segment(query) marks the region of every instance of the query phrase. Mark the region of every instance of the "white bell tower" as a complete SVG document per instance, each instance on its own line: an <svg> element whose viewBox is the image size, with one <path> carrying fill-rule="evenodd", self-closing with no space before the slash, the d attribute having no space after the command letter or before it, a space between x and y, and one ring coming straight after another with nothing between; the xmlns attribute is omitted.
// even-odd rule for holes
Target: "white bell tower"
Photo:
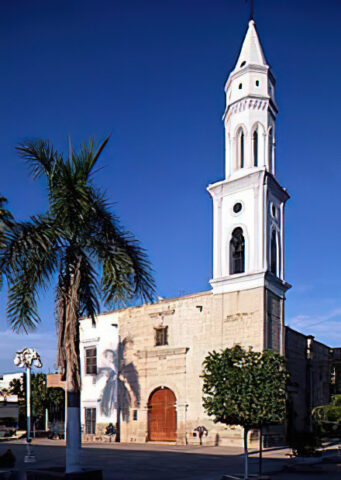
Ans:
<svg viewBox="0 0 341 480"><path fill-rule="evenodd" d="M291 286L284 281L284 207L289 195L278 183L275 176L275 119L278 111L274 93L275 80L266 61L255 27L255 23L251 19L235 68L230 74L225 87L226 97L226 109L223 117L225 130L225 179L209 186L208 190L213 199L214 221L214 239L213 278L211 282L214 294L248 289L262 286L267 288L280 298L284 298L285 291Z"/></svg>

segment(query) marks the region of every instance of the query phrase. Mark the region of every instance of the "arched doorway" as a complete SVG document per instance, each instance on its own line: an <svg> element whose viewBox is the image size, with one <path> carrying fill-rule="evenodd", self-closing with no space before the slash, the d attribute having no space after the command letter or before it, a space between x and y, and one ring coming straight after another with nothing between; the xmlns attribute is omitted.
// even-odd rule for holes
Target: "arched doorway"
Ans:
<svg viewBox="0 0 341 480"><path fill-rule="evenodd" d="M172 390L165 387L163 388L159 388L153 392L150 396L148 404L148 439L151 441L176 441L176 398Z"/></svg>

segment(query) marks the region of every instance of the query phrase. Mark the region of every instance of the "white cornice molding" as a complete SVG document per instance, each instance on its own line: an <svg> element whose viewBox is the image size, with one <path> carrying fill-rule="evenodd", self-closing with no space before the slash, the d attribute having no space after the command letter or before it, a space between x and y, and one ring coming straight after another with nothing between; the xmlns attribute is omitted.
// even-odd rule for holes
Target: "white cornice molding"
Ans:
<svg viewBox="0 0 341 480"><path fill-rule="evenodd" d="M246 74L251 72L260 73L268 73L269 71L269 67L270 66L266 65L247 64L246 66L241 69L234 71L231 72L225 85L225 92L228 90L229 86L232 81L233 80L245 75Z"/></svg>
<svg viewBox="0 0 341 480"><path fill-rule="evenodd" d="M213 290L213 294L219 294L252 289L262 287L268 289L281 298L285 298L285 294L288 289L291 288L291 285L275 276L269 272L256 272L247 274L245 273L228 276L210 280L211 285Z"/></svg>
<svg viewBox="0 0 341 480"><path fill-rule="evenodd" d="M233 193L244 190L251 187L257 187L263 183L266 171L264 167L252 167L248 169L246 168L238 170L236 174L228 178L227 180L223 180L210 185L206 188L211 195L215 199L221 198L228 194Z"/></svg>

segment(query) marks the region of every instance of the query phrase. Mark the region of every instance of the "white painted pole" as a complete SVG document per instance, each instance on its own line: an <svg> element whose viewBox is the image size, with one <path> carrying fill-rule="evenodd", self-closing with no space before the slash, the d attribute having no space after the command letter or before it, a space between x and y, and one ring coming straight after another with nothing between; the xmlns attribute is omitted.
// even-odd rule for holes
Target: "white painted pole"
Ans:
<svg viewBox="0 0 341 480"><path fill-rule="evenodd" d="M49 413L47 407L45 410L45 431L48 431L49 429Z"/></svg>
<svg viewBox="0 0 341 480"><path fill-rule="evenodd" d="M68 411L67 393L66 386L64 391L65 393L65 401L64 424L64 436L65 442L67 439L67 429Z"/></svg>
<svg viewBox="0 0 341 480"><path fill-rule="evenodd" d="M27 442L31 441L30 440L31 426L31 367L28 366L26 372L27 372L26 383L26 397L27 417L27 433L26 438L27 436Z"/></svg>

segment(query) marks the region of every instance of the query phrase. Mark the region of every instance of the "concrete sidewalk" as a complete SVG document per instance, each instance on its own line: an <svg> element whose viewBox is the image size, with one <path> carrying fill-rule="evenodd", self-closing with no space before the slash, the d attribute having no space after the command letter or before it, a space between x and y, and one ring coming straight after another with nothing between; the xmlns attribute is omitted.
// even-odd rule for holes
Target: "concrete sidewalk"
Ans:
<svg viewBox="0 0 341 480"><path fill-rule="evenodd" d="M82 458L84 467L99 468L103 470L103 480L220 480L223 475L243 472L243 450L238 447L214 447L163 445L153 444L114 444L85 444L82 450ZM11 448L17 459L16 467L22 471L29 468L46 468L54 466L63 466L65 461L65 441L55 440L38 439L33 442L34 452L38 460L35 465L24 465L25 443L21 441L4 443L0 444L0 454L4 452L7 448ZM331 470L327 472L311 473L282 471L289 462L288 449L264 451L263 473L269 473L274 480L309 480L316 477L322 480L340 480L341 476L340 472ZM250 452L250 473L258 473L258 455Z"/></svg>

